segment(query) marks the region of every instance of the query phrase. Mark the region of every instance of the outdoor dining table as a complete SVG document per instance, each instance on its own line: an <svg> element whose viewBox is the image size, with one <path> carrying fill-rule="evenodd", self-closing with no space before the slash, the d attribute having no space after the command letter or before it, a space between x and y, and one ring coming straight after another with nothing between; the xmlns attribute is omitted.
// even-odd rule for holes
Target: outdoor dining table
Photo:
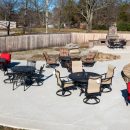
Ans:
<svg viewBox="0 0 130 130"><path fill-rule="evenodd" d="M31 77L35 71L36 68L32 66L14 66L16 67L12 67L11 69L13 73L14 78L12 79L20 79L22 81L28 78L31 79Z"/></svg>
<svg viewBox="0 0 130 130"><path fill-rule="evenodd" d="M16 67L12 67L11 70L15 73L28 74L32 74L35 70L36 68L32 66L14 66Z"/></svg>
<svg viewBox="0 0 130 130"><path fill-rule="evenodd" d="M79 87L81 91L80 96L83 92L84 94L84 90L87 86L89 77L98 77L99 76L100 77L102 75L92 72L86 72L82 71L84 72L78 72L69 74L69 78L74 81L75 85Z"/></svg>
<svg viewBox="0 0 130 130"><path fill-rule="evenodd" d="M13 80L17 82L16 86L17 84L17 86L22 85L24 85L24 89L25 91L25 87L28 85L31 85L32 83L32 78L31 77L33 76L33 72L34 73L36 68L32 66L14 66L16 67L12 67L11 69L13 73ZM14 83L13 85L13 91L14 89Z"/></svg>
<svg viewBox="0 0 130 130"><path fill-rule="evenodd" d="M87 83L87 81L91 75L93 77L101 76L102 75L92 72L75 72L77 73L73 73L69 74L69 78L73 80L74 82L83 83Z"/></svg>

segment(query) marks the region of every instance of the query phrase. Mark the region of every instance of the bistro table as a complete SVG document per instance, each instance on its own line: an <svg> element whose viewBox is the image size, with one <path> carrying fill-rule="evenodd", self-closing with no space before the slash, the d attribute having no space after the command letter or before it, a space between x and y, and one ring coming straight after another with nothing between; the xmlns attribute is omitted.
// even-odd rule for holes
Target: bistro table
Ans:
<svg viewBox="0 0 130 130"><path fill-rule="evenodd" d="M16 67L12 67L11 70L15 73L21 73L26 74L30 74L34 72L36 68L32 66L14 66Z"/></svg>
<svg viewBox="0 0 130 130"><path fill-rule="evenodd" d="M24 90L25 92L25 87L32 84L32 80L31 77L35 71L36 68L32 66L14 66L16 67L12 67L11 70L12 70L14 74L13 77L14 75L13 79L15 82L17 87L18 86L20 85L18 84L23 85L24 85ZM13 86L13 91L15 88L14 87L14 83Z"/></svg>
<svg viewBox="0 0 130 130"><path fill-rule="evenodd" d="M69 78L73 80L75 82L83 83L87 83L87 81L91 75L93 77L101 76L102 75L92 72L77 72L75 73L71 73L69 76Z"/></svg>
<svg viewBox="0 0 130 130"><path fill-rule="evenodd" d="M81 91L80 96L83 92L84 94L84 90L86 87L87 86L89 77L98 77L99 76L100 77L102 75L92 72L75 72L77 73L73 73L69 74L69 78L73 80L75 83L75 85L79 87Z"/></svg>

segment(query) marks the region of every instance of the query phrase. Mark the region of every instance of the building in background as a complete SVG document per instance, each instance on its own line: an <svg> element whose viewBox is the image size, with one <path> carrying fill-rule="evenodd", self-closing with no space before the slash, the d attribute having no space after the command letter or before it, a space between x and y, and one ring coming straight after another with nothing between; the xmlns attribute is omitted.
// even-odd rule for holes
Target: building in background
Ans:
<svg viewBox="0 0 130 130"><path fill-rule="evenodd" d="M9 21L0 21L0 29L6 29L9 24ZM16 28L16 22L12 21L10 21L10 29Z"/></svg>

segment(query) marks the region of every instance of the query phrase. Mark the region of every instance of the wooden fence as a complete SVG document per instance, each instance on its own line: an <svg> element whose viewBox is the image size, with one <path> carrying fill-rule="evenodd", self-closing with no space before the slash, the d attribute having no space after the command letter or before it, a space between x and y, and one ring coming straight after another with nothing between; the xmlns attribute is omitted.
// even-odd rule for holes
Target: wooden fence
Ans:
<svg viewBox="0 0 130 130"><path fill-rule="evenodd" d="M72 33L71 36L71 42L74 43L78 43L83 44L81 43L86 43L91 40L95 40L104 39L106 38L106 33Z"/></svg>
<svg viewBox="0 0 130 130"><path fill-rule="evenodd" d="M42 35L38 34L40 35L28 35L16 36L0 37L0 51L11 51L26 50L42 48L46 47L61 46L65 45L66 44L72 42L70 41L71 39L71 34L40 34Z"/></svg>
<svg viewBox="0 0 130 130"><path fill-rule="evenodd" d="M46 47L61 46L62 46L68 43L77 43L81 44L82 43L86 43L91 40L95 40L104 39L106 38L106 33L70 33L66 34L46 34L30 35L14 36L0 37L0 51L13 51L26 50L42 48ZM125 40L130 40L130 34L119 34L119 37L122 38L127 39Z"/></svg>

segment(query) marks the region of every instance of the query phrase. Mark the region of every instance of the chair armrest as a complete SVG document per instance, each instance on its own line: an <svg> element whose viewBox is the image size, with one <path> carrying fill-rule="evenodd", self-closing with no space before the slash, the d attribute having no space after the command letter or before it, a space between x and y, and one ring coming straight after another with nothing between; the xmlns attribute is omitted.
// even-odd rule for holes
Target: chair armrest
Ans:
<svg viewBox="0 0 130 130"><path fill-rule="evenodd" d="M73 84L74 83L71 79L70 81L62 80L63 83L69 84Z"/></svg>
<svg viewBox="0 0 130 130"><path fill-rule="evenodd" d="M107 81L113 78L113 75L112 77L104 78L100 79L103 80Z"/></svg>
<svg viewBox="0 0 130 130"><path fill-rule="evenodd" d="M105 76L106 79L106 74L108 73L103 73L105 74L100 74L101 76Z"/></svg>
<svg viewBox="0 0 130 130"><path fill-rule="evenodd" d="M66 81L67 82L72 81L71 78L70 80L68 76L63 76L65 77L59 77L64 80L61 81Z"/></svg>
<svg viewBox="0 0 130 130"><path fill-rule="evenodd" d="M54 58L56 59L57 62L59 59L59 57Z"/></svg>

